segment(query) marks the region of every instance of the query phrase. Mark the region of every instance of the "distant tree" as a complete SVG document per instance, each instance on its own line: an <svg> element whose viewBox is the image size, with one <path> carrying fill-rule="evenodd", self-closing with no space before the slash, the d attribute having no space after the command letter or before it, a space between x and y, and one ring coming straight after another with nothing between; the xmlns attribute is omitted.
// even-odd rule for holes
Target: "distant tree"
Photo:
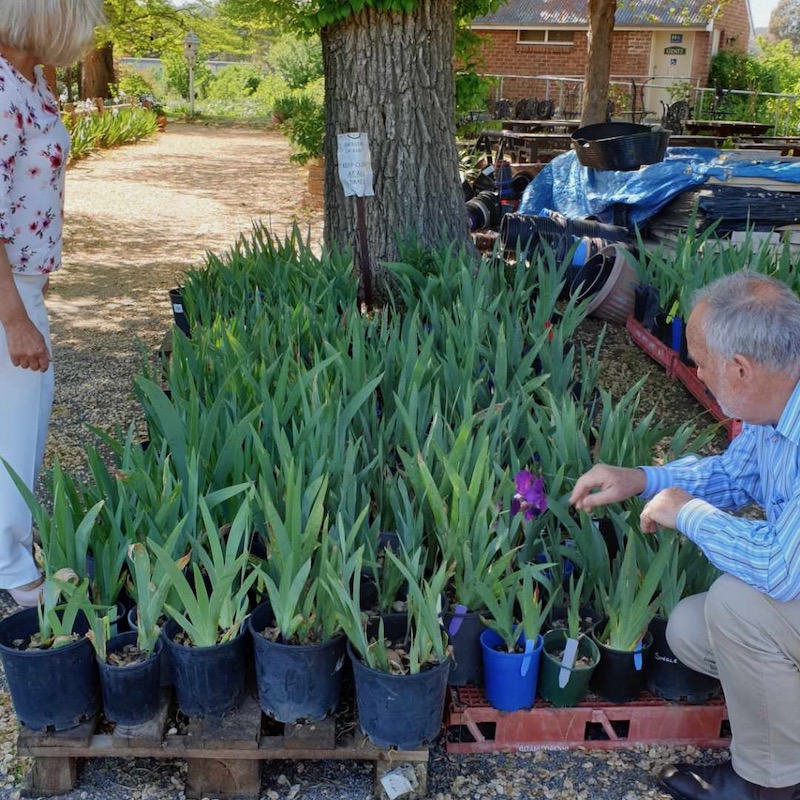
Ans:
<svg viewBox="0 0 800 800"><path fill-rule="evenodd" d="M117 52L133 56L182 52L182 38L191 27L200 36L205 52L218 52L239 53L248 51L249 41L227 24L225 20L201 3L177 7L169 0L105 0L105 9L108 26L97 33L97 48L87 54L82 64L81 79L81 93L83 97L107 97L109 84L115 83L114 58Z"/></svg>
<svg viewBox="0 0 800 800"><path fill-rule="evenodd" d="M800 0L780 0L770 16L769 29L770 33L778 40L787 40L791 42L795 50L800 49Z"/></svg>
<svg viewBox="0 0 800 800"><path fill-rule="evenodd" d="M610 81L612 46L617 0L588 0L589 31L588 36L588 48L585 77L583 107L581 113L581 126L605 121Z"/></svg>

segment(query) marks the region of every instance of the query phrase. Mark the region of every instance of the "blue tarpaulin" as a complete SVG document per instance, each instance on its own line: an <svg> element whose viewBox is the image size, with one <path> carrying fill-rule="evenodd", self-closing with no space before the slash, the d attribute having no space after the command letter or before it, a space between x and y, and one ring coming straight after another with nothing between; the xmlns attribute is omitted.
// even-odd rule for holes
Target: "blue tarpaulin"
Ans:
<svg viewBox="0 0 800 800"><path fill-rule="evenodd" d="M562 154L548 163L526 189L519 206L518 213L535 215L545 208L557 211L572 219L595 217L605 222L613 222L615 204L626 204L630 223L641 223L653 216L676 195L704 183L711 178L725 181L733 177L748 177L800 183L800 162L795 163L758 157L744 157L736 151L722 151L711 148L668 148L665 161L628 172L595 170L582 166L573 151Z"/></svg>

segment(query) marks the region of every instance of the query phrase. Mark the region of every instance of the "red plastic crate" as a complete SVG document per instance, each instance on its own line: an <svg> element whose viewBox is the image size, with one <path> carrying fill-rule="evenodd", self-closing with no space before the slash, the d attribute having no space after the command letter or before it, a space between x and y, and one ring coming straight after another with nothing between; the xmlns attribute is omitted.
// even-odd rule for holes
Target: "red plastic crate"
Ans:
<svg viewBox="0 0 800 800"><path fill-rule="evenodd" d="M446 749L448 753L461 754L489 753L499 751L528 752L540 749L567 749L571 748L612 749L636 744L711 747L728 747L730 740L727 725L727 710L723 698L701 705L671 703L644 692L637 701L626 704L612 704L591 694L575 708L556 708L538 698L532 709L512 712L501 712L491 707L479 687L449 687L449 701L446 722Z"/></svg>
<svg viewBox="0 0 800 800"><path fill-rule="evenodd" d="M635 343L652 359L664 366L668 377L678 379L704 408L723 424L731 440L741 432L741 421L731 419L725 416L717 402L698 378L696 368L684 364L680 359L678 353L659 340L639 323L633 316L627 318L626 327Z"/></svg>

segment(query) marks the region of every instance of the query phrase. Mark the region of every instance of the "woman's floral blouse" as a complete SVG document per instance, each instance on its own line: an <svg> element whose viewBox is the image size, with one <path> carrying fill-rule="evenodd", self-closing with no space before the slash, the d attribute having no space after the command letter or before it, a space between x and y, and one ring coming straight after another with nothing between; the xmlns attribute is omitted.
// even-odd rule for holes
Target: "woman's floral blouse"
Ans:
<svg viewBox="0 0 800 800"><path fill-rule="evenodd" d="M0 55L0 241L4 241L6 252L14 272L18 274L46 274L58 269L61 263L62 232L65 166L69 148L69 136L60 118L58 109L40 67L36 67L35 85L24 77Z"/></svg>

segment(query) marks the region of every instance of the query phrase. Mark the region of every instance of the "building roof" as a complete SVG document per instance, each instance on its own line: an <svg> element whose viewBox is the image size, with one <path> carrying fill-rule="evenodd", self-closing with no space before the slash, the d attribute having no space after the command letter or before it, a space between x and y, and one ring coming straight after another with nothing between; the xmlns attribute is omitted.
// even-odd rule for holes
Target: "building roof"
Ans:
<svg viewBox="0 0 800 800"><path fill-rule="evenodd" d="M561 26L588 27L587 0L508 0L497 12L476 18L472 24L476 26L556 27ZM708 0L620 0L616 13L615 26L653 27L658 26L704 26L708 20L707 14L702 11L710 6Z"/></svg>

